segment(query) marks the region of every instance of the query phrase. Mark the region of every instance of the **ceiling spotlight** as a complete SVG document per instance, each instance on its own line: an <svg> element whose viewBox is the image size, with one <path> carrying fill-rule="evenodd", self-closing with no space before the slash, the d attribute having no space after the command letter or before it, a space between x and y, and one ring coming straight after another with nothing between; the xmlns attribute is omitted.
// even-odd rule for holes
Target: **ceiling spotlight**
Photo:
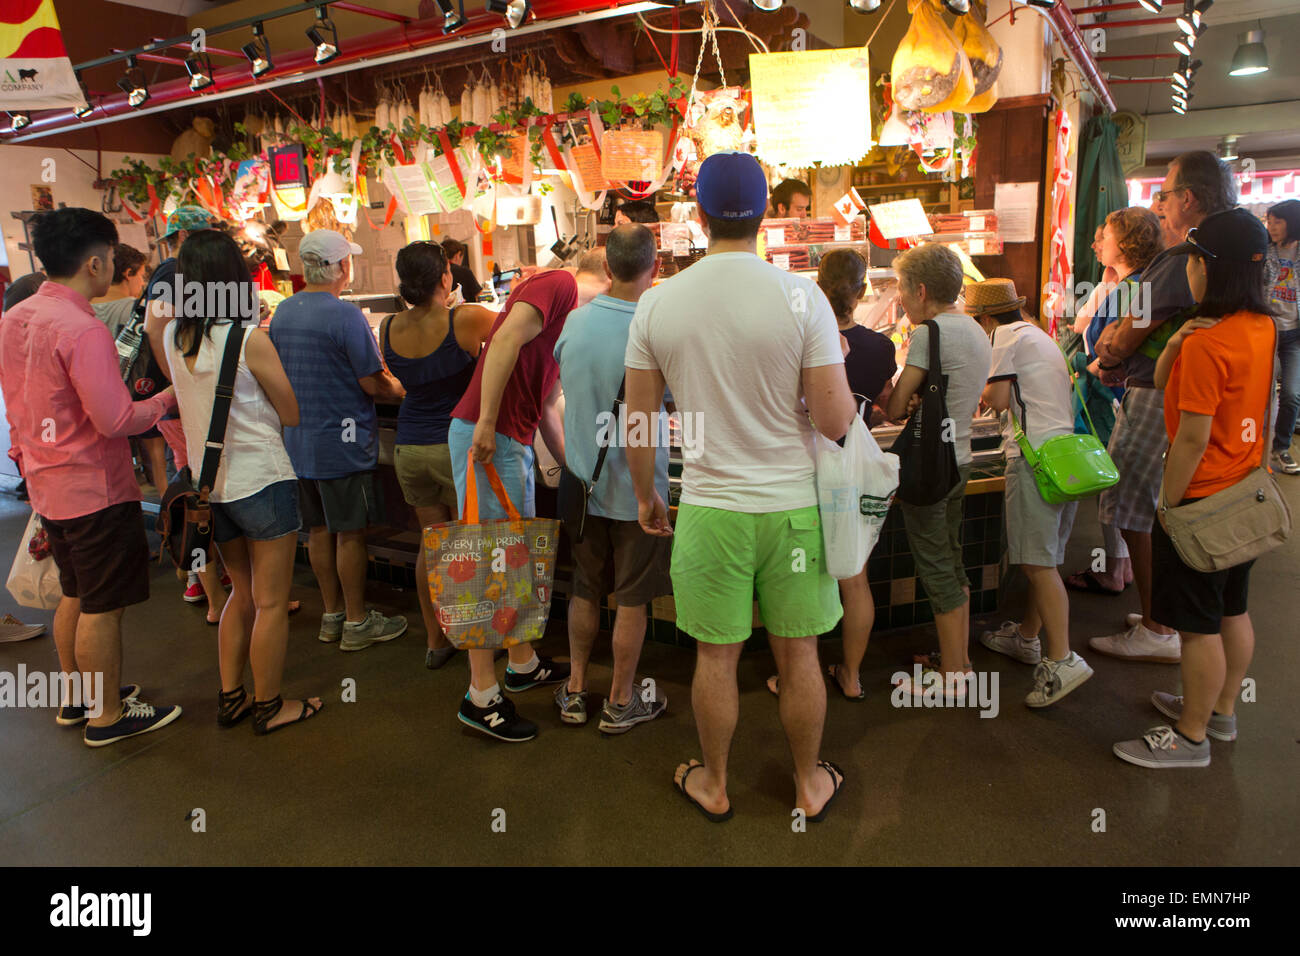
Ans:
<svg viewBox="0 0 1300 956"><path fill-rule="evenodd" d="M942 0L944 6L947 10L955 15L964 15L970 11L970 0Z"/></svg>
<svg viewBox="0 0 1300 956"><path fill-rule="evenodd" d="M1161 12L1163 0L1138 0L1141 7L1148 12L1153 14Z"/></svg>
<svg viewBox="0 0 1300 956"><path fill-rule="evenodd" d="M1189 81L1185 73L1177 72L1171 75L1171 83L1176 87L1185 89Z"/></svg>
<svg viewBox="0 0 1300 956"><path fill-rule="evenodd" d="M1229 76L1245 76L1258 74L1269 71L1267 52L1264 42L1265 36L1263 29L1249 31L1239 35L1239 45L1234 55L1229 71Z"/></svg>
<svg viewBox="0 0 1300 956"><path fill-rule="evenodd" d="M861 14L868 14L876 11L881 7L882 0L847 0L847 6L855 12Z"/></svg>
<svg viewBox="0 0 1300 956"><path fill-rule="evenodd" d="M1237 144L1239 137L1236 135L1229 135L1219 142L1216 150L1219 157L1223 160L1228 162L1236 160L1240 158L1238 153Z"/></svg>
<svg viewBox="0 0 1300 956"><path fill-rule="evenodd" d="M1184 57L1189 56L1194 46L1195 40L1194 36L1180 36L1173 41L1173 45L1176 51Z"/></svg>
<svg viewBox="0 0 1300 956"><path fill-rule="evenodd" d="M339 53L338 44L338 30L328 16L328 5L322 4L316 8L316 24L305 32L315 47L315 63L320 64L325 64L337 57ZM328 31L330 39L326 39L324 31Z"/></svg>
<svg viewBox="0 0 1300 956"><path fill-rule="evenodd" d="M85 82L80 79L79 73L77 76L79 86L83 99L83 105L74 110L74 115L80 119L84 119L91 115L94 111L95 107L91 104L89 92Z"/></svg>
<svg viewBox="0 0 1300 956"><path fill-rule="evenodd" d="M444 35L449 35L464 26L466 22L463 9L463 0L460 0L459 5L454 5L452 0L437 0L437 5L443 17L443 24L442 31Z"/></svg>
<svg viewBox="0 0 1300 956"><path fill-rule="evenodd" d="M15 132L24 128L31 124L31 118L29 114L24 112L20 112L10 111L8 114L10 118L12 130Z"/></svg>
<svg viewBox="0 0 1300 956"><path fill-rule="evenodd" d="M1175 114L1182 115L1186 114L1186 105L1175 102L1172 106L1172 110Z"/></svg>
<svg viewBox="0 0 1300 956"><path fill-rule="evenodd" d="M1178 92L1174 92L1171 97L1172 102L1179 104L1185 107L1187 104L1187 98L1185 95Z"/></svg>
<svg viewBox="0 0 1300 956"><path fill-rule="evenodd" d="M486 7L487 12L500 14L504 17L508 25L512 29L516 28L528 19L532 13L531 0L487 0Z"/></svg>
<svg viewBox="0 0 1300 956"><path fill-rule="evenodd" d="M1184 11L1176 20L1176 25L1184 34L1193 35L1202 25L1203 15L1213 4L1213 0L1201 0L1193 5L1193 0L1185 0Z"/></svg>
<svg viewBox="0 0 1300 956"><path fill-rule="evenodd" d="M192 92L198 92L213 85L211 62L206 53L200 53L196 51L188 55L185 59L185 66L190 76L189 86Z"/></svg>
<svg viewBox="0 0 1300 956"><path fill-rule="evenodd" d="M774 12L782 7L784 0L751 0L752 5L757 9L766 12Z"/></svg>
<svg viewBox="0 0 1300 956"><path fill-rule="evenodd" d="M254 40L241 46L241 50L250 62L251 70L253 78L259 78L272 70L273 66L270 55L269 41L265 36L263 24L259 22L253 25Z"/></svg>
<svg viewBox="0 0 1300 956"><path fill-rule="evenodd" d="M150 97L143 72L138 66L134 56L128 56L127 61L127 69L124 76L118 80L117 85L127 95L129 105L134 108L140 108Z"/></svg>

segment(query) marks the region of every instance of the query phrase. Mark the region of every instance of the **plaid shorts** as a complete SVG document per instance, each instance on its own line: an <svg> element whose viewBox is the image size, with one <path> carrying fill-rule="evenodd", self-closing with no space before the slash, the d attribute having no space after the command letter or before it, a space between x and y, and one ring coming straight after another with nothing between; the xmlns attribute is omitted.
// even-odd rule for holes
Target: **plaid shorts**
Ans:
<svg viewBox="0 0 1300 956"><path fill-rule="evenodd" d="M1163 415L1163 390L1132 385L1125 393L1108 446L1108 452L1120 474L1120 482L1102 493L1099 500L1099 520L1104 524L1112 524L1123 530L1150 533L1154 524L1163 466L1163 456L1168 444Z"/></svg>

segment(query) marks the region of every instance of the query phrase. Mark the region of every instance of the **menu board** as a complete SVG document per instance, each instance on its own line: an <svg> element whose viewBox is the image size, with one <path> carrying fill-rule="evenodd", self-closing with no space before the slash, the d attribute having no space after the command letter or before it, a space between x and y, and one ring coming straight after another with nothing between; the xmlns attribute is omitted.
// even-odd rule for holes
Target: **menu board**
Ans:
<svg viewBox="0 0 1300 956"><path fill-rule="evenodd" d="M571 161L570 166L577 174L584 189L589 192L598 192L608 188L608 183L603 173L601 160L596 148L592 143L575 145L570 152Z"/></svg>
<svg viewBox="0 0 1300 956"><path fill-rule="evenodd" d="M806 168L818 163L829 166L857 164L872 148L870 95L871 87L866 48L856 48L760 54L750 54L749 61L758 156L767 164Z"/></svg>

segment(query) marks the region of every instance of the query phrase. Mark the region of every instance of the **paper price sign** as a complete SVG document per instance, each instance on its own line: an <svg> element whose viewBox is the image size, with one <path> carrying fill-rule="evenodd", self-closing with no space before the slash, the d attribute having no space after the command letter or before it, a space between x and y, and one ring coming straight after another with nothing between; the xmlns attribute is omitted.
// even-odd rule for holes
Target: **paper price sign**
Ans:
<svg viewBox="0 0 1300 956"><path fill-rule="evenodd" d="M887 240L933 234L932 228L919 199L913 198L869 206L870 215L882 237Z"/></svg>

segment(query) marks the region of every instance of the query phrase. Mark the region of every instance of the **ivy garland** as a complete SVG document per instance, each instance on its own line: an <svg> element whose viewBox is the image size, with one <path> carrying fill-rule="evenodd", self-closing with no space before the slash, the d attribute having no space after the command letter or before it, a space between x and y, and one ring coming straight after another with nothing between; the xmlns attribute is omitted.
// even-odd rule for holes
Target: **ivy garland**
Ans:
<svg viewBox="0 0 1300 956"><path fill-rule="evenodd" d="M228 152L178 161L162 156L156 166L124 156L123 166L110 172L107 177L122 198L137 206L149 206L151 185L160 202L170 194L182 195L199 179L209 179L226 194L233 189L240 163L259 154L248 145L252 139L241 122L234 125L237 139ZM688 91L680 77L672 77L667 92L639 93L624 99L616 86L610 88L614 99L589 101L577 93L571 93L563 108L570 114L590 110L611 128L629 121L646 127L667 126L684 118L679 105ZM434 155L442 155L441 131L454 143L461 143L471 128L457 119L442 128L429 127L408 118L400 129L390 123L384 130L372 125L361 137L360 163L364 172L398 162L395 141L408 153L422 143L432 148ZM494 126L473 127L472 140L482 156L489 161L510 152L510 139L524 130L527 119L547 115L528 98L516 109L503 109L494 116ZM312 157L340 172L358 140L344 137L331 128L293 122L288 131L288 139L302 144ZM530 162L543 165L542 125L527 125Z"/></svg>

